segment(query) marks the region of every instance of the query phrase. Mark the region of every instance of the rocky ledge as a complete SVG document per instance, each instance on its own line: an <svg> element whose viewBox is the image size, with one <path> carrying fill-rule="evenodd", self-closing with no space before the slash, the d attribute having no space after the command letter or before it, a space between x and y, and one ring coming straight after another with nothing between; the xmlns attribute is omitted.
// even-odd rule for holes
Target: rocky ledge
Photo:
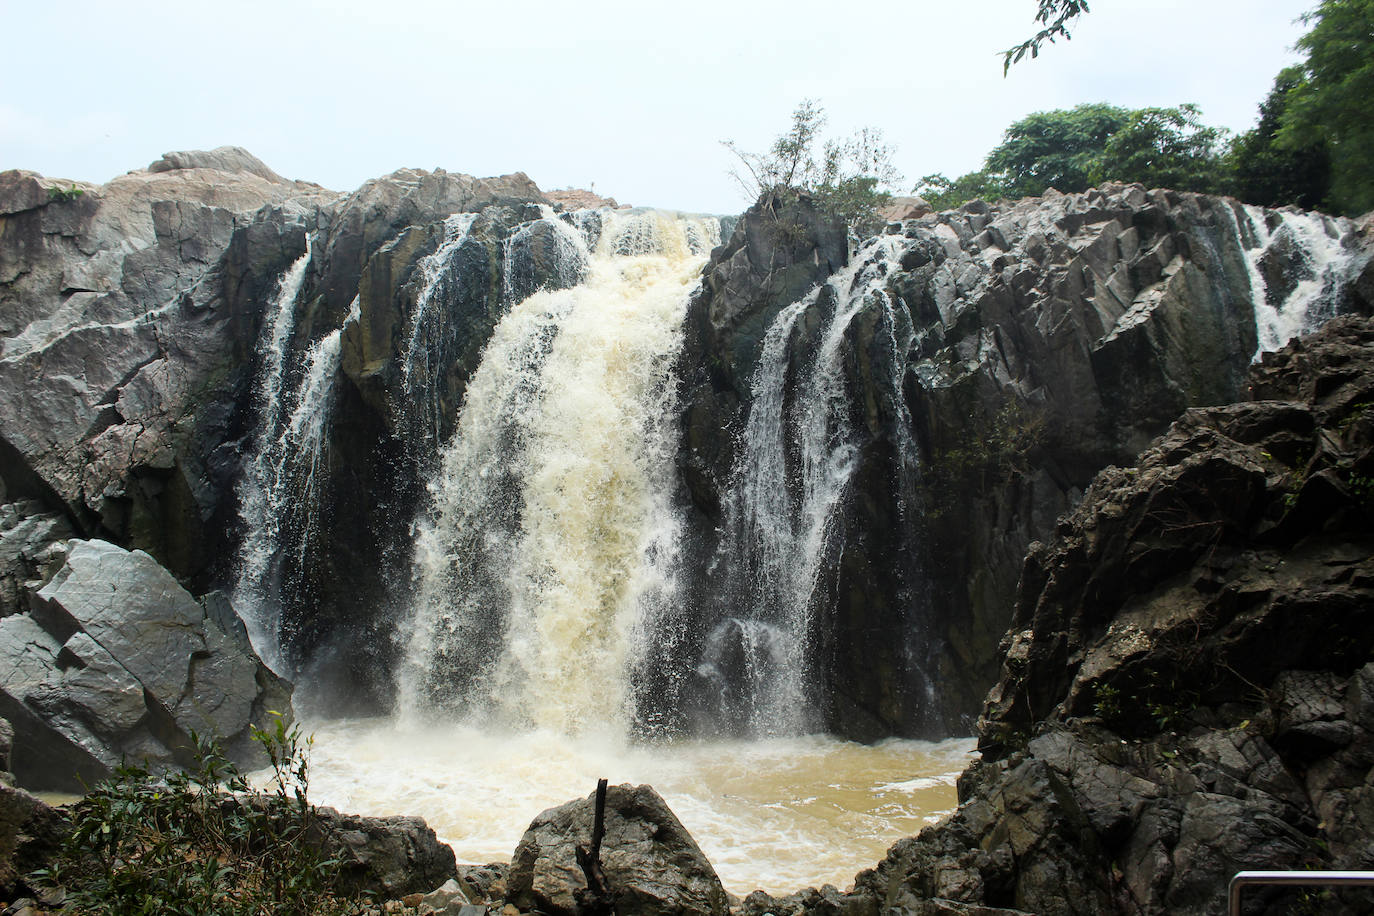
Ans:
<svg viewBox="0 0 1374 916"><path fill-rule="evenodd" d="M1239 869L1369 869L1374 857L1374 594L1374 322L1340 318L1253 367L1250 402L1189 411L1130 468L1109 468L1098 476L1078 509L1060 520L1054 541L1034 546L1024 566L1011 631L1003 641L1002 677L989 696L979 724L982 759L959 780L960 807L950 820L896 844L877 868L859 874L852 892L811 892L780 901L750 897L745 912L866 914L1024 911L1042 914L1204 914L1224 911L1228 880ZM1292 896L1256 891L1247 896L1247 912L1277 912ZM1368 898L1321 899L1321 912L1367 912Z"/></svg>

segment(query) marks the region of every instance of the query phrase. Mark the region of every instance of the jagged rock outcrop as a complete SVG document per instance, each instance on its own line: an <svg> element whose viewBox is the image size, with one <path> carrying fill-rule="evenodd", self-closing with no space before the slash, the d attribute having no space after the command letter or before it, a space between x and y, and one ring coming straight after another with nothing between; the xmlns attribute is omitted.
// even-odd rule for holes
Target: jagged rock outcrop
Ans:
<svg viewBox="0 0 1374 916"><path fill-rule="evenodd" d="M219 742L230 759L255 767L267 759L250 735L250 727L267 721L268 710L290 710L291 689L258 661L235 614L218 599L199 603L145 552L129 552L103 541L67 540L60 569L39 589L28 583L31 611L0 617L0 714L12 723L16 736L11 768L21 785L76 792L106 776L126 757L159 767L187 763L194 748L191 733Z"/></svg>
<svg viewBox="0 0 1374 916"><path fill-rule="evenodd" d="M131 172L101 186L60 181L21 171L0 172L0 417L0 473L7 499L32 498L64 517L81 533L148 549L183 578L199 577L214 559L217 540L216 514L231 483L234 461L222 451L256 332L256 314L274 278L304 245L304 233L335 194L315 185L286 181L242 149L224 148L208 153L170 153L148 170Z"/></svg>
<svg viewBox="0 0 1374 916"><path fill-rule="evenodd" d="M816 701L823 726L860 739L896 733L946 734L968 729L985 687L997 677L997 641L1005 629L1022 559L1031 541L1047 536L1101 467L1129 461L1187 407L1228 403L1246 395L1246 371L1277 309L1282 320L1300 324L1295 312L1308 304L1310 325L1341 311L1369 312L1374 305L1361 281L1371 260L1369 233L1347 220L1245 207L1234 200L1109 184L1082 194L989 204L976 200L960 210L890 224L888 241L868 242L841 276L842 257L812 259L806 279L831 281L792 328L782 410L794 427L787 445L789 487L802 476L801 403L811 396L801 385L818 348L816 329L847 295L843 371L853 460L825 531L825 552L811 590ZM816 230L799 226L786 240L741 234L707 267L705 288L689 314L689 345L681 463L704 582L714 591L730 562L721 552L737 444L745 431L759 340L790 293L765 296L769 263L785 264L795 242ZM1301 280L1324 295L1289 303Z"/></svg>
<svg viewBox="0 0 1374 916"><path fill-rule="evenodd" d="M1002 644L1003 673L980 718L982 759L959 780L961 806L951 820L895 845L878 868L859 875L842 911L858 914L917 908L930 898L1043 913L1211 914L1223 909L1228 879L1246 869L1370 869L1374 732L1369 700L1374 692L1374 544L1370 524L1374 507L1374 321L1344 317L1261 362L1250 375L1253 400L1225 407L1190 410L1130 468L1109 468L1096 478L1079 508L1060 522L1053 542L1035 546L1026 561L1011 630ZM1289 897L1256 889L1245 898L1267 913ZM1329 898L1322 912L1359 912L1365 903Z"/></svg>
<svg viewBox="0 0 1374 916"><path fill-rule="evenodd" d="M508 256L507 241L517 228L538 219L543 196L524 174L484 179L438 171L400 170L345 196L306 182L289 182L243 149L174 152L100 187L15 171L0 174L0 252L0 502L8 503L0 561L0 617L24 609L20 585L37 577L45 546L73 534L146 550L197 593L232 583L241 532L236 492L263 408L253 395L265 368L261 337L280 279L314 239L313 256L288 322L287 374L298 379L317 341L347 324L348 338L328 416L319 487L310 495L309 525L332 525L336 546L314 551L288 519L286 537L303 562L282 572L289 660L294 666L338 646L364 652L333 659L346 681L363 672L362 687L385 683L389 599L381 570L404 562L406 524L424 484L415 468L432 459L436 440L451 429L452 411L502 303L510 263L534 286L551 282L547 244L534 240L523 255ZM414 329L410 313L425 282L415 268L444 242L445 217L482 212L437 302L426 362L415 383L426 387L424 411L402 370ZM401 441L423 424L435 441L406 447ZM356 299L360 318L344 321Z"/></svg>
<svg viewBox="0 0 1374 916"><path fill-rule="evenodd" d="M722 915L728 912L728 900L717 875L693 839L661 797L650 786L609 786L606 793L605 832L599 859L615 912L657 916ZM547 810L536 817L516 848L507 882L507 900L523 911L535 911L555 916L572 916L585 911L577 894L588 887L575 853L578 846L590 847L593 836L594 795Z"/></svg>

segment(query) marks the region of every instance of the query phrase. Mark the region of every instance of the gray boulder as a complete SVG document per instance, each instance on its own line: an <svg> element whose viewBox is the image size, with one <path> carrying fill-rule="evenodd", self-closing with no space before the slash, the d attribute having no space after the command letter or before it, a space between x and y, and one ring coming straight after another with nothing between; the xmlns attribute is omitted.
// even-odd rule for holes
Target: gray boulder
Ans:
<svg viewBox="0 0 1374 916"><path fill-rule="evenodd" d="M396 899L407 895L426 893L457 878L457 868L453 849L439 841L433 829L419 816L368 817L341 813L331 808L316 808L316 828L328 854L341 860L341 875L344 886L351 891L370 893L381 899Z"/></svg>
<svg viewBox="0 0 1374 916"><path fill-rule="evenodd" d="M250 734L250 725L262 723L270 708L290 712L290 686L262 666L237 632L228 632L146 552L125 550L102 541L71 540L64 565L49 583L31 593L31 612L0 618L0 711L16 728L13 770L19 782L32 788L73 790L107 775L123 759L143 759L158 767L189 762L193 733L216 740L234 761L255 767L265 759Z"/></svg>
<svg viewBox="0 0 1374 916"><path fill-rule="evenodd" d="M649 786L609 786L606 797L605 828L600 861L616 912L655 916L674 914L726 914L729 900L715 872L693 839L660 796ZM553 916L573 916L579 912L578 891L586 889L585 877L576 857L576 847L590 845L593 826L594 795L547 810L536 817L517 846L508 880L507 900L522 910L535 910Z"/></svg>

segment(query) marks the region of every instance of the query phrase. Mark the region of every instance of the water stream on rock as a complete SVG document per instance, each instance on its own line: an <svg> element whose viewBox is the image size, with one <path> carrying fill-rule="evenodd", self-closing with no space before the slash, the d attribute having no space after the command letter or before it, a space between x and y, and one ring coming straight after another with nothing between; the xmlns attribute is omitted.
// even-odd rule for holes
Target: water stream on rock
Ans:
<svg viewBox="0 0 1374 916"><path fill-rule="evenodd" d="M1246 204L1247 229L1254 239L1246 252L1259 342L1255 358L1281 347L1294 337L1315 329L1334 315L1334 306L1358 262L1353 251L1341 247L1339 240L1347 233L1338 220L1318 212L1272 211Z"/></svg>
<svg viewBox="0 0 1374 916"><path fill-rule="evenodd" d="M510 725L542 727L573 734L589 729L622 729L627 700L624 679L638 624L672 593L676 520L671 506L674 380L671 375L687 296L709 249L691 246L681 222L656 213L609 214L582 284L537 292L512 307L499 324L468 387L455 432L430 487L434 507L421 522L416 554L417 602L400 683L402 716L439 708ZM564 283L580 272L587 246L562 241L576 230L554 229L556 272ZM516 231L508 248L523 245L534 229Z"/></svg>
<svg viewBox="0 0 1374 916"><path fill-rule="evenodd" d="M252 644L266 665L282 674L287 668L281 652L280 613L282 533L289 527L302 533L301 549L312 534L322 444L342 348L343 325L310 344L300 366L290 366L285 356L295 325L295 305L311 253L310 246L283 276L270 306L270 326L260 351L261 375L257 395L260 418L258 437L239 484L240 516L245 534L231 599L243 618ZM359 319L359 304L356 297L343 324Z"/></svg>

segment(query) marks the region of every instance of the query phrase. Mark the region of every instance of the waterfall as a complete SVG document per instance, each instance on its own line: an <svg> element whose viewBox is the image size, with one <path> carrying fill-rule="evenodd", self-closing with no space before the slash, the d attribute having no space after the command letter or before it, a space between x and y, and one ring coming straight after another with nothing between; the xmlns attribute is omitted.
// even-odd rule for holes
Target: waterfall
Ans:
<svg viewBox="0 0 1374 916"><path fill-rule="evenodd" d="M406 396L403 403L410 410L419 410L419 428L415 432L437 442L440 436L442 401L437 375L441 371L442 345L446 323L444 313L433 303L436 298L442 303L446 289L458 268L458 255L478 217L477 213L457 213L445 218L443 240L434 252L420 259L417 268L420 278L420 288L411 318L411 333L402 358L402 386Z"/></svg>
<svg viewBox="0 0 1374 916"><path fill-rule="evenodd" d="M587 240L582 228L558 218L550 206L540 205L540 218L523 224L503 241L502 296L503 304L509 307L537 290L540 267L550 267L557 287L566 288L580 284L586 276L589 256Z"/></svg>
<svg viewBox="0 0 1374 916"><path fill-rule="evenodd" d="M415 606L398 686L402 716L437 709L517 727L536 727L569 734L604 728L622 729L628 698L625 673L633 659L636 635L675 590L677 520L672 510L675 381L672 374L688 294L718 233L714 220L689 221L653 212L604 211L595 252L586 257L585 239L575 226L547 215L512 234L506 255L537 242L559 259L553 272L561 282L576 272L584 281L568 289L537 291L514 304L498 325L466 390L454 433L429 488L431 504L417 525ZM521 291L510 270L506 278L512 297Z"/></svg>
<svg viewBox="0 0 1374 916"><path fill-rule="evenodd" d="M1246 226L1237 226L1237 235L1245 252L1259 343L1255 357L1280 348L1295 336L1312 331L1334 315L1342 293L1360 263L1354 250L1345 244L1352 231L1349 221L1315 212L1284 210L1273 211L1245 204Z"/></svg>
<svg viewBox="0 0 1374 916"><path fill-rule="evenodd" d="M303 538L311 536L318 499L317 488L321 449L335 378L340 364L342 326L314 342L297 368L287 363L289 345L296 322L296 303L311 254L311 245L283 276L269 305L270 320L259 348L261 367L255 398L259 413L253 449L245 463L238 486L242 537L231 600L245 622L253 646L265 663L279 673L287 673L280 640L280 558L284 531L300 532ZM344 324L359 318L359 304L356 297Z"/></svg>
<svg viewBox="0 0 1374 916"><path fill-rule="evenodd" d="M726 526L719 559L733 568L729 593L743 613L726 618L707 638L707 650L699 670L726 699L723 714L746 721L753 734L798 734L814 729L812 616L818 579L834 548L836 518L858 459L858 439L845 361L849 348L846 337L857 314L876 307L892 345L882 355L892 388L899 392L905 345L897 340L902 322L883 288L901 253L902 238L883 236L868 240L847 267L777 314L766 332L751 385L752 397L726 500ZM905 404L895 397L901 465L908 474L916 463ZM815 336L799 332L804 322L816 323ZM901 499L908 486L899 484L895 499Z"/></svg>

